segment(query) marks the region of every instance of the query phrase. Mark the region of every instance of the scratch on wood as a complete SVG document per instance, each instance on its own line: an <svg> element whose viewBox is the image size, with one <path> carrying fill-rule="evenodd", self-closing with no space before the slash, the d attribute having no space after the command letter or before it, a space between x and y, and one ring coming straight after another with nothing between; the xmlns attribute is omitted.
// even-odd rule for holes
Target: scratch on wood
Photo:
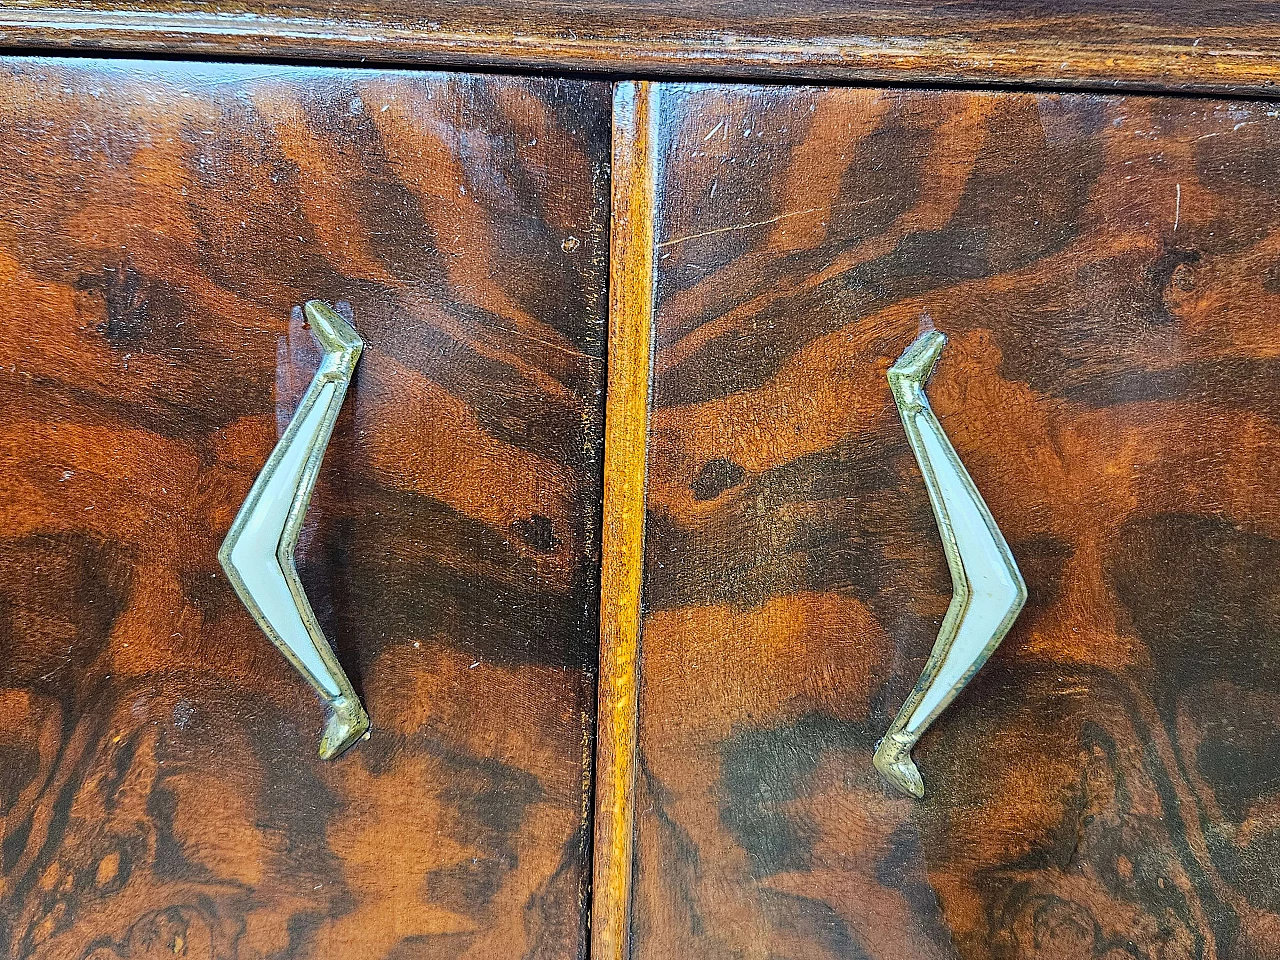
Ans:
<svg viewBox="0 0 1280 960"><path fill-rule="evenodd" d="M727 226L663 241L657 244L657 248L663 248L679 244L690 240L702 238L722 233L766 226L794 217L820 212L826 208L810 208L802 210L791 211L766 219Z"/></svg>

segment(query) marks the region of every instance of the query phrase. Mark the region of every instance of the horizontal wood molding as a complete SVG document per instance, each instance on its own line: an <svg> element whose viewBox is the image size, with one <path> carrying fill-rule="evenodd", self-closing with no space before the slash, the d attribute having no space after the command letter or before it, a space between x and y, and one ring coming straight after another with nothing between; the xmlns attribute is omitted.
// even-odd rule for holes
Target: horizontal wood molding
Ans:
<svg viewBox="0 0 1280 960"><path fill-rule="evenodd" d="M641 588L642 584L645 482L652 343L655 167L652 160L650 83L619 83L614 97L613 207L608 388L606 405L600 670L597 720L597 760L592 955L595 960L624 960L627 954L632 865Z"/></svg>
<svg viewBox="0 0 1280 960"><path fill-rule="evenodd" d="M626 4L613 0L587 10L563 0L516 5L375 0L337 5L306 2L285 5L256 0L176 3L106 0L77 4L24 0L0 10L0 44L12 48L323 60L367 59L376 62L631 74L936 83L1023 84L1244 93L1269 91L1280 74L1280 3L1258 0L1236 4L1176 2L1159 6L1099 0L1081 4L999 4L989 0L914 0L904 3L877 0L853 6L830 0L807 0L780 11L753 0L731 9L710 0Z"/></svg>

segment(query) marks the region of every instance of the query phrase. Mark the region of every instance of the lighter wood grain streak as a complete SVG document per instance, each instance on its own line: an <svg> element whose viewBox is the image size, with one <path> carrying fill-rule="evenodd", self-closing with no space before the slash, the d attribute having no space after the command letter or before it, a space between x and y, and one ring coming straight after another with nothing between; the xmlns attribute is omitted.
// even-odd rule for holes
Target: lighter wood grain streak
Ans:
<svg viewBox="0 0 1280 960"><path fill-rule="evenodd" d="M600 674L597 731L597 778L592 948L595 960L624 960L627 954L632 872L638 690L638 658L643 551L645 477L652 353L655 168L649 127L656 112L649 82L619 84L615 96L613 163L609 355L605 437Z"/></svg>

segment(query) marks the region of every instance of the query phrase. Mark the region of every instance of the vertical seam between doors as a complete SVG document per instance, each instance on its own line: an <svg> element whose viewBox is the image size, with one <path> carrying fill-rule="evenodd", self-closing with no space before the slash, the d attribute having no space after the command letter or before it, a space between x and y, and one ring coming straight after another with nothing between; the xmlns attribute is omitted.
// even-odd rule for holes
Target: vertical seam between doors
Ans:
<svg viewBox="0 0 1280 960"><path fill-rule="evenodd" d="M628 960L632 892L645 502L646 459L652 373L653 313L654 213L657 183L652 126L656 110L654 85L642 81L618 83L614 91L611 192L609 328L605 433L600 635L591 955L595 960Z"/></svg>

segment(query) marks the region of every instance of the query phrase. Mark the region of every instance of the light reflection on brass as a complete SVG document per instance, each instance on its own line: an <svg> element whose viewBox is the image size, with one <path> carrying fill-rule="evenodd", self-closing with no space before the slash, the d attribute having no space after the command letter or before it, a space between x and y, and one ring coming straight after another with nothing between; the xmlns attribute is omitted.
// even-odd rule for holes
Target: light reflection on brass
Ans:
<svg viewBox="0 0 1280 960"><path fill-rule="evenodd" d="M920 737L980 669L1011 627L1026 600L1026 587L1008 545L929 404L923 389L946 342L944 334L931 330L918 337L888 372L888 379L911 447L921 468L953 582L953 596L932 651L917 684L876 749L873 763L893 786L915 798L924 798L924 782L910 754Z"/></svg>
<svg viewBox="0 0 1280 960"><path fill-rule="evenodd" d="M318 752L324 760L337 757L368 731L369 718L317 620L297 574L294 553L321 463L363 344L354 327L324 303L311 300L303 310L325 355L288 427L254 483L217 555L240 599L269 638L331 708Z"/></svg>

